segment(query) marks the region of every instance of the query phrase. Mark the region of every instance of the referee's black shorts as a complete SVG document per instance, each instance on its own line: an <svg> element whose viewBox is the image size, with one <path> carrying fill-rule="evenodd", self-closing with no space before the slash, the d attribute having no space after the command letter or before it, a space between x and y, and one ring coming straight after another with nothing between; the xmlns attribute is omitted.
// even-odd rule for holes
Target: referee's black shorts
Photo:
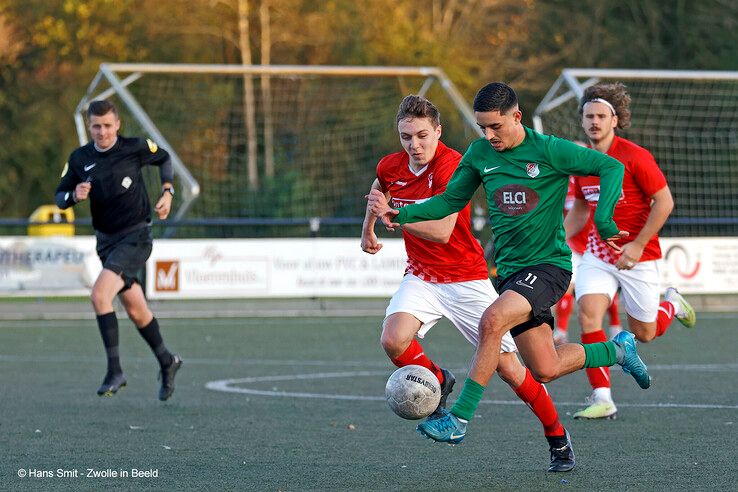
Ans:
<svg viewBox="0 0 738 492"><path fill-rule="evenodd" d="M146 223L142 226L133 230L126 230L119 233L111 234L97 233L97 253L104 268L112 271L121 276L124 282L123 291L129 288L135 283L141 284L139 275L151 253L153 242L151 228Z"/></svg>
<svg viewBox="0 0 738 492"><path fill-rule="evenodd" d="M514 337L530 329L546 323L553 329L554 325L554 319L551 309L561 298L566 292L571 280L572 272L550 264L541 264L524 268L505 278L497 278L494 284L496 290L500 294L507 290L515 291L527 299L531 306L532 314L531 319L512 328L509 333Z"/></svg>

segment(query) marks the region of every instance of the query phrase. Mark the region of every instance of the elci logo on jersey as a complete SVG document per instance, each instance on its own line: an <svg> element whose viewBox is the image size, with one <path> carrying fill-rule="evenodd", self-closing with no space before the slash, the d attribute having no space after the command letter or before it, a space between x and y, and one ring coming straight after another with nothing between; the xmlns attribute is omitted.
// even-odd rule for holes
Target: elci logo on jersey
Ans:
<svg viewBox="0 0 738 492"><path fill-rule="evenodd" d="M536 208L539 202L539 195L532 189L524 186L511 184L498 188L495 192L493 197L498 209L505 214L513 216L522 215Z"/></svg>
<svg viewBox="0 0 738 492"><path fill-rule="evenodd" d="M534 178L540 174L539 166L535 163L528 163L526 166L526 171L528 175L532 178Z"/></svg>

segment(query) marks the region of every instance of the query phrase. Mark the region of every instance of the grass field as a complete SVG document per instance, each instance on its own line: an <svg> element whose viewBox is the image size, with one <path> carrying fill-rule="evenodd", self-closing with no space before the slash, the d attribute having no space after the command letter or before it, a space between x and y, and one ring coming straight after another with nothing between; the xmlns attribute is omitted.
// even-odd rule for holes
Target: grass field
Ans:
<svg viewBox="0 0 738 492"><path fill-rule="evenodd" d="M620 413L616 421L582 422L570 418L590 392L583 372L547 385L573 438L578 467L569 474L547 474L548 448L537 420L497 378L492 382L464 443L455 447L429 442L414 432L415 423L392 415L383 399L384 382L393 369L378 346L378 318L209 319L161 320L165 339L185 360L172 401L158 402L155 359L127 321L121 323L121 358L129 385L113 398L100 398L94 393L105 371L102 346L94 321L0 321L0 450L0 490L99 490L103 489L200 490L411 490L738 490L738 336L737 315L704 314L693 332L674 325L663 339L639 347L655 381L649 390L642 390L617 368L613 372L613 390ZM424 343L427 352L463 380L473 350L445 321L432 330ZM155 470L157 477L87 478L88 471ZM51 478L18 477L29 470L49 470Z"/></svg>

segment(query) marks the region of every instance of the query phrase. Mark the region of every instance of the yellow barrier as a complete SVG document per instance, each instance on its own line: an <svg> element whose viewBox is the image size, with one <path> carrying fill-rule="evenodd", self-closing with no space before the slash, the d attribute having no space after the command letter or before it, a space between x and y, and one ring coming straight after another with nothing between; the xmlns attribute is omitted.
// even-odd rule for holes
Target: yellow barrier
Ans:
<svg viewBox="0 0 738 492"><path fill-rule="evenodd" d="M28 226L28 236L73 236L75 233L75 228L73 223L75 219L73 209L69 208L64 210L60 209L55 205L42 205L35 210L29 218L30 221L42 223L40 224L32 224Z"/></svg>

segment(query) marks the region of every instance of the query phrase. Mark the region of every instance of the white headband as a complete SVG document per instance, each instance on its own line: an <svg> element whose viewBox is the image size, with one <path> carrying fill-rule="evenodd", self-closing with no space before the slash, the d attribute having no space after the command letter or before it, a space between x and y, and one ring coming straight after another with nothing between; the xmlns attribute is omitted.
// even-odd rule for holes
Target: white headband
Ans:
<svg viewBox="0 0 738 492"><path fill-rule="evenodd" d="M607 106L611 111L613 116L616 116L617 114L612 104L606 100L601 98L595 98L590 100L589 100L584 104L589 103L601 103Z"/></svg>

